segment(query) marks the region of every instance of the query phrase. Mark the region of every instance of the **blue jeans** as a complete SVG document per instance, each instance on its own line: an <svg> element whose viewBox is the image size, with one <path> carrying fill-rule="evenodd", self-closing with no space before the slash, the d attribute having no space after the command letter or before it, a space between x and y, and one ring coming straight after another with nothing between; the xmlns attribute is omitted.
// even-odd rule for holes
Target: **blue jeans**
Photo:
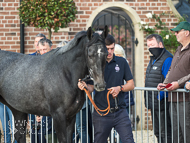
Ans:
<svg viewBox="0 0 190 143"><path fill-rule="evenodd" d="M83 109L82 110L82 141L80 142L84 143L87 143L87 137L86 122L86 108L85 108ZM79 137L81 140L81 120L80 113L79 111L76 115L76 128L78 135L79 133ZM91 114L89 108L88 109L88 117L89 115L88 120L88 129L89 135L91 134L91 125L92 127L91 123L92 125L91 118ZM91 137L92 136L88 136L88 143L92 142L90 140Z"/></svg>
<svg viewBox="0 0 190 143"><path fill-rule="evenodd" d="M11 143L11 134L13 130L12 119L12 113L10 109L6 106L5 107L5 113L4 110L4 103L3 105L0 101L0 119L2 123L4 135L6 134L6 138L6 143ZM5 121L4 119L4 114L6 117ZM4 137L4 142L5 140L5 135ZM5 127L6 129L6 133L5 132ZM11 131L10 133L10 129L11 127ZM17 143L16 139L15 142L16 143ZM6 127L5 125L6 122Z"/></svg>
<svg viewBox="0 0 190 143"><path fill-rule="evenodd" d="M45 134L44 136L43 131L41 135L41 129L40 129L38 130L37 131L37 143L42 143L46 143ZM35 129L32 129L31 143L36 143L35 140ZM42 142L40 141L42 140ZM41 138L42 136L42 139Z"/></svg>
<svg viewBox="0 0 190 143"><path fill-rule="evenodd" d="M35 142L35 138L36 134L35 135L35 130L32 125L37 124L35 117L36 116L32 114L28 114L29 118L30 122L31 120L31 125L30 129L31 133L31 143L42 143L46 143L45 135L42 129L42 136L41 133L41 126L40 129L37 129L37 142ZM42 142L41 141L42 139Z"/></svg>

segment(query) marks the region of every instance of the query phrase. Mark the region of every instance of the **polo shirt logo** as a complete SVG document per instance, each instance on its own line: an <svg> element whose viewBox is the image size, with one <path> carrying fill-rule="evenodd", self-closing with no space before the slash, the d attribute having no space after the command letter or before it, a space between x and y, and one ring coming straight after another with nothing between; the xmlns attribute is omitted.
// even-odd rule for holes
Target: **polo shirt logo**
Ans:
<svg viewBox="0 0 190 143"><path fill-rule="evenodd" d="M120 69L117 63L115 67L116 72L119 72Z"/></svg>
<svg viewBox="0 0 190 143"><path fill-rule="evenodd" d="M154 70L155 70L159 67L154 66L153 69Z"/></svg>

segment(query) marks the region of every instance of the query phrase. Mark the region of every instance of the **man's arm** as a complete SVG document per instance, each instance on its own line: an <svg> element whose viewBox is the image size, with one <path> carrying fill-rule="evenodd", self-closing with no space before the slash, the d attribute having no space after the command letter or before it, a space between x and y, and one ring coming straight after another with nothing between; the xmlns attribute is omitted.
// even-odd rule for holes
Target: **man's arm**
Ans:
<svg viewBox="0 0 190 143"><path fill-rule="evenodd" d="M169 83L168 82L168 78L170 71L170 69L169 69L166 76L164 81L162 82L165 84Z"/></svg>
<svg viewBox="0 0 190 143"><path fill-rule="evenodd" d="M180 79L178 81L179 86L182 87L186 82L190 80L190 74L186 75L188 76L183 77Z"/></svg>
<svg viewBox="0 0 190 143"><path fill-rule="evenodd" d="M177 81L175 81L171 83L173 85L166 89L170 91L173 90L175 90L179 88L184 86L186 82L190 80L190 74L187 75L183 77Z"/></svg>
<svg viewBox="0 0 190 143"><path fill-rule="evenodd" d="M121 86L123 87L122 92L125 92L130 91L134 89L134 83L133 79L126 81L126 84L124 85L114 87L109 88L113 91L110 92L111 95L112 93L113 98L116 97L118 97L116 96L120 93L118 92L121 92Z"/></svg>
<svg viewBox="0 0 190 143"><path fill-rule="evenodd" d="M165 79L163 83L166 84L168 83L168 78L171 68L172 59L173 58L169 57L164 61L164 63L162 67L162 74L163 74Z"/></svg>
<svg viewBox="0 0 190 143"><path fill-rule="evenodd" d="M126 84L122 86L123 88L123 92L127 92L133 90L135 86L134 87L134 83L133 79L126 81Z"/></svg>
<svg viewBox="0 0 190 143"><path fill-rule="evenodd" d="M168 84L168 77L170 73L170 68L163 83L159 83L157 87L158 90L162 90L165 88L161 86L166 86L164 85ZM176 89L180 87L179 86L178 81L175 81L170 84L173 84L169 87L165 89L169 90L167 91L171 91Z"/></svg>

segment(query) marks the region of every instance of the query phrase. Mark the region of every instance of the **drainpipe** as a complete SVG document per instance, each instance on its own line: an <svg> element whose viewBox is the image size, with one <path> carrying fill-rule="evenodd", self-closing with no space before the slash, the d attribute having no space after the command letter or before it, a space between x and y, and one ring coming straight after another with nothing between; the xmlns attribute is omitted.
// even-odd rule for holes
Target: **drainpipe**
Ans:
<svg viewBox="0 0 190 143"><path fill-rule="evenodd" d="M24 23L23 25L21 19L20 22L20 53L23 53L24 55ZM22 1L23 0L20 0L20 5Z"/></svg>

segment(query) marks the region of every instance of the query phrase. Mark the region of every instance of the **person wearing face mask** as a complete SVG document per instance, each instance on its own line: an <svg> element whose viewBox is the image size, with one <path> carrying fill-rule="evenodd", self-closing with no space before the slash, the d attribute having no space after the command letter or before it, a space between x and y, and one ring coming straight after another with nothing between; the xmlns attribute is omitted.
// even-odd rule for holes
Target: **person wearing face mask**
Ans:
<svg viewBox="0 0 190 143"><path fill-rule="evenodd" d="M146 71L145 86L146 87L156 87L159 83L163 82L166 77L168 71L170 67L172 60L173 55L164 48L163 40L161 36L156 34L152 34L146 37L147 45L148 48L152 56L150 56L150 60ZM154 121L154 133L157 138L157 139L159 143L159 127L161 131L161 143L165 143L166 142L165 133L165 109L166 111L167 127L167 143L171 143L171 122L169 112L169 104L167 98L167 93L166 96L166 109L165 108L165 101L164 96L165 93L161 90L159 94L156 90L154 93L154 95L152 91L145 91L144 97L145 97L145 107L151 110L152 120L152 125ZM161 125L160 127L159 125L159 119L160 121ZM159 102L160 104L160 111L159 108ZM160 118L159 115L159 111L160 113Z"/></svg>

